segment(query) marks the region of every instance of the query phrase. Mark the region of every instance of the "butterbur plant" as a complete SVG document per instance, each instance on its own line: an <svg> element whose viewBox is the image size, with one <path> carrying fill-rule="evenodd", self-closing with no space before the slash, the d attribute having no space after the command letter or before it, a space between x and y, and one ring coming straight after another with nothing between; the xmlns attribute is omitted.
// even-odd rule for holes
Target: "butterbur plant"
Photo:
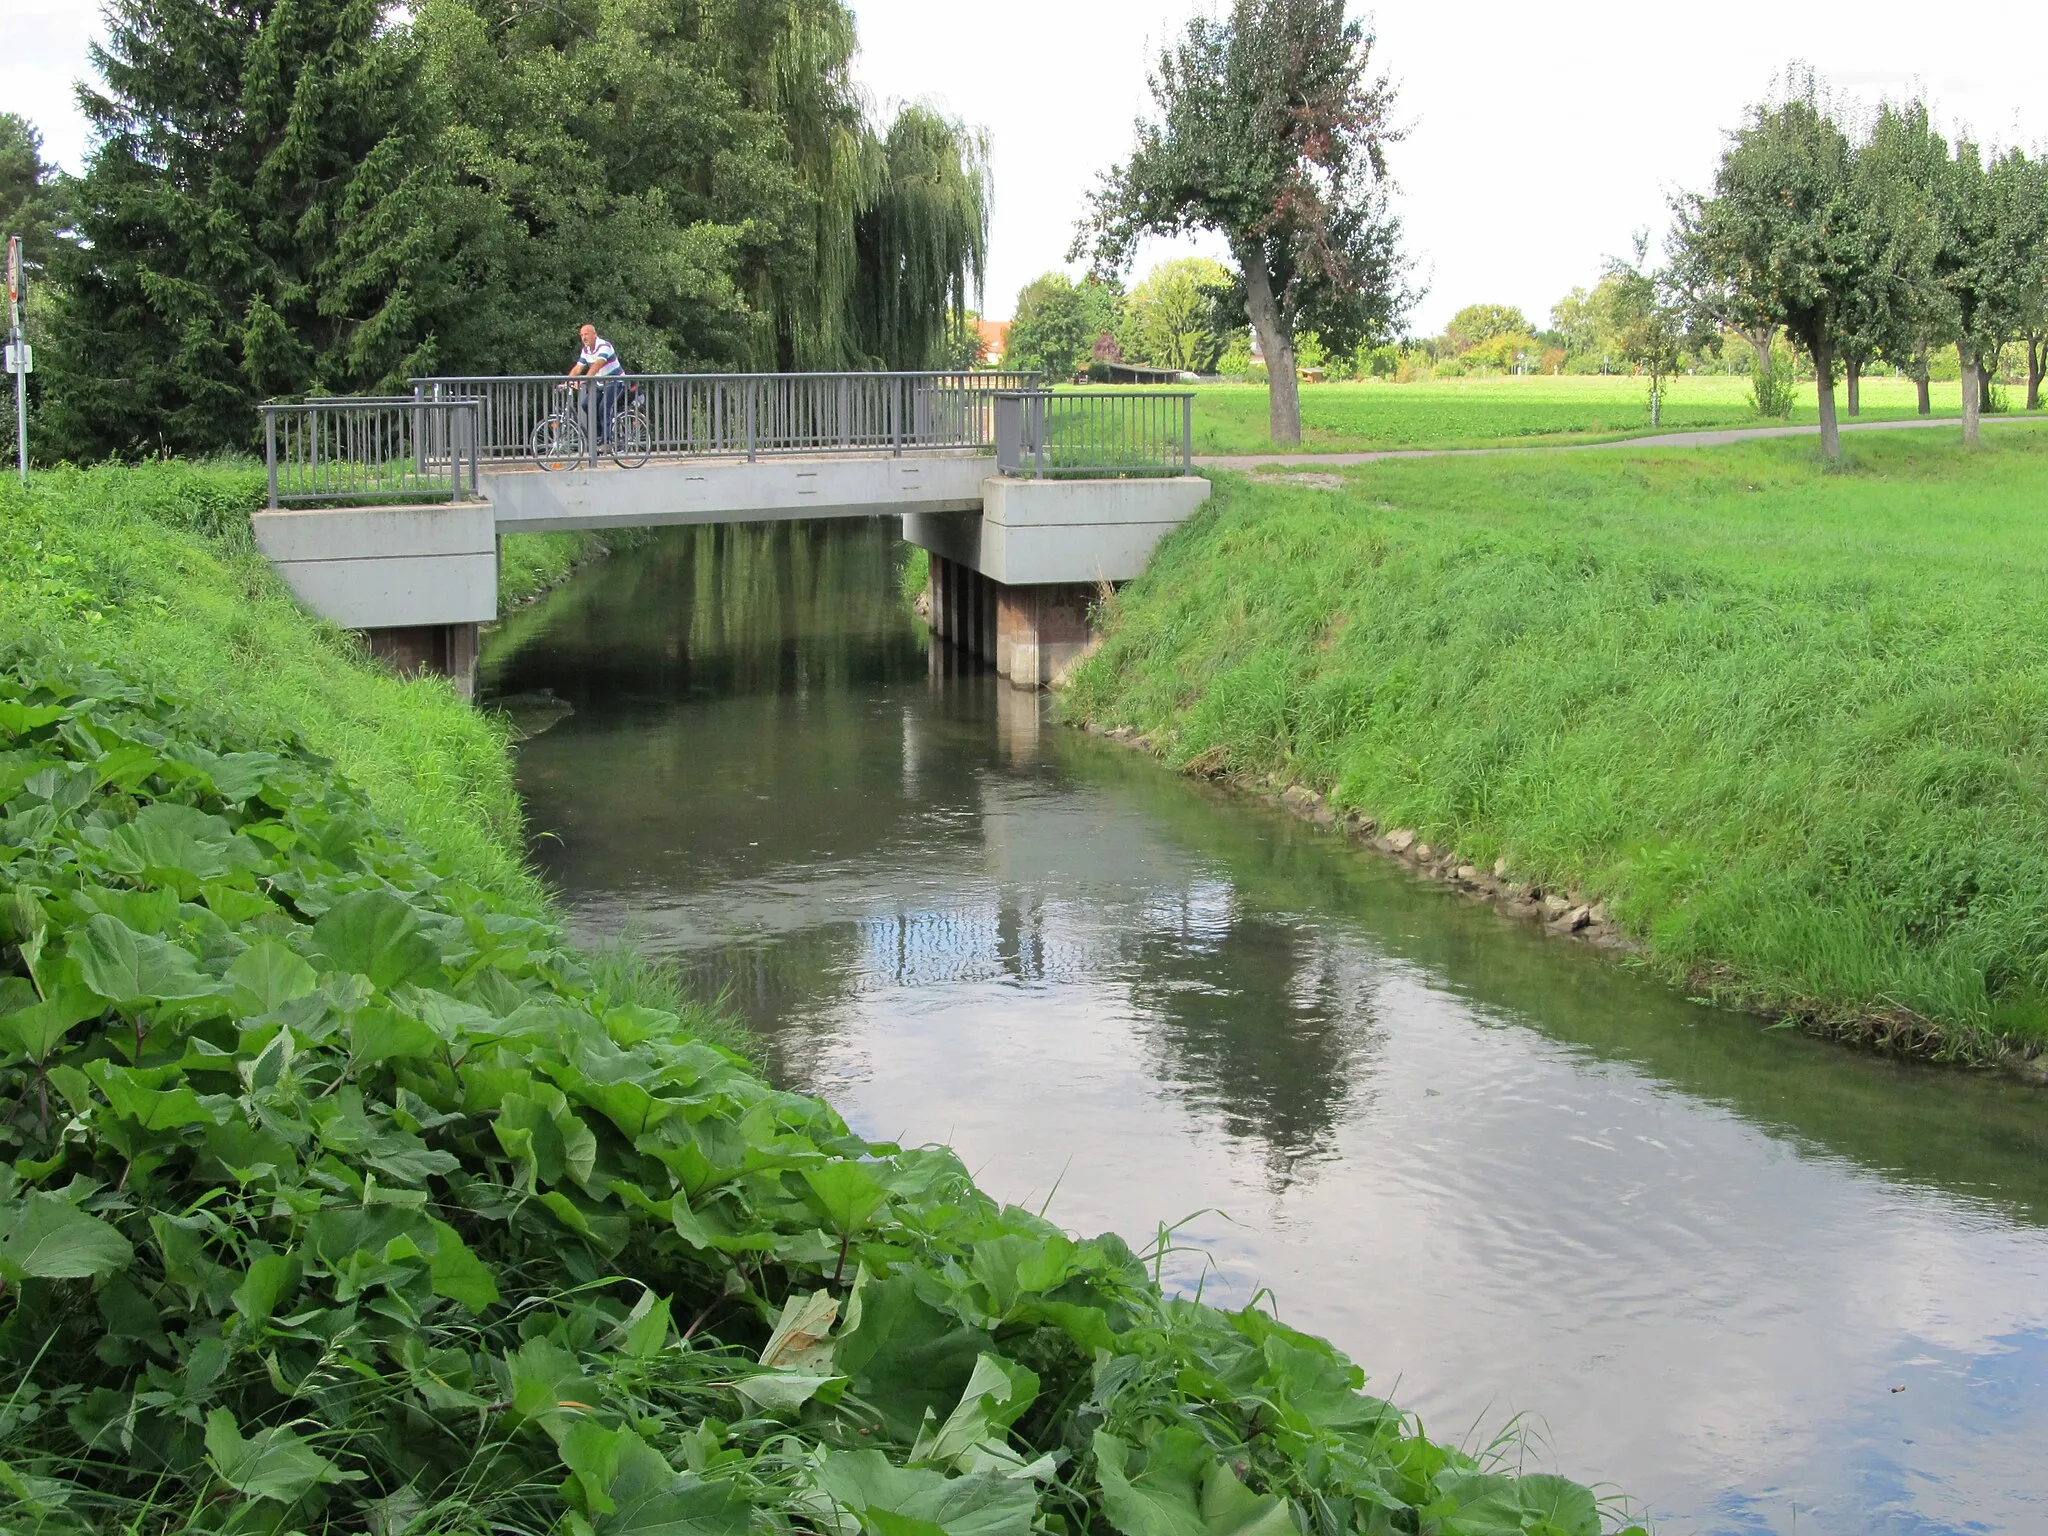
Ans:
<svg viewBox="0 0 2048 1536"><path fill-rule="evenodd" d="M14 657L0 681L0 1530L14 1536L128 1532L561 1532L568 1536L1028 1536L1339 1536L1349 1531L1594 1536L1604 1519L1590 1492L1556 1477L1518 1476L1426 1439L1330 1347L1253 1310L1231 1313L1164 1296L1117 1237L1080 1240L978 1191L950 1152L863 1142L817 1099L778 1090L679 1016L600 985L547 917L423 854L299 742L264 736L134 679Z"/></svg>

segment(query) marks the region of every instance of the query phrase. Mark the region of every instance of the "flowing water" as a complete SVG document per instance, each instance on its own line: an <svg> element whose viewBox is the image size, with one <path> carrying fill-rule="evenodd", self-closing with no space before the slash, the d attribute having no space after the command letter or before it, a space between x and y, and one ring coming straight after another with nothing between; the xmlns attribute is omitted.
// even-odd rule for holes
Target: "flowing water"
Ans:
<svg viewBox="0 0 2048 1536"><path fill-rule="evenodd" d="M519 749L537 856L587 939L627 931L743 1011L777 1080L824 1095L870 1137L953 1144L989 1190L1088 1233L1112 1228L1141 1243L1177 1223L1177 1283L1236 1304L1265 1290L1288 1322L1332 1337L1438 1436L1482 1447L1518 1416L1542 1462L1629 1492L1665 1532L1907 1533L2048 1530L2048 1096L1998 1080L1887 1063L1697 1006L1577 947L1547 940L1274 809L1175 777L1129 751L1051 724L1039 701L935 654L901 604L886 524L678 531L592 568L499 631L486 658L486 687L544 729Z"/></svg>

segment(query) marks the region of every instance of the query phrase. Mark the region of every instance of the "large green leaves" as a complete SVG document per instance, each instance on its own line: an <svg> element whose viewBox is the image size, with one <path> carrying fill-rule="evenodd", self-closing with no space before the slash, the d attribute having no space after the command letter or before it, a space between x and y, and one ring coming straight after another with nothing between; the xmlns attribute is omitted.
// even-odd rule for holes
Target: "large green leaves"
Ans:
<svg viewBox="0 0 2048 1536"><path fill-rule="evenodd" d="M89 1279L111 1274L129 1266L134 1252L129 1240L108 1223L82 1212L55 1194L33 1193L17 1203L0 1202L0 1278L14 1283L26 1279Z"/></svg>
<svg viewBox="0 0 2048 1536"><path fill-rule="evenodd" d="M1010 1478L994 1469L951 1479L938 1471L894 1466L878 1451L826 1452L819 1462L818 1486L859 1517L866 1528L880 1536L1028 1536L1036 1511L1036 1490L1028 1479Z"/></svg>
<svg viewBox="0 0 2048 1536"><path fill-rule="evenodd" d="M1142 1468L1132 1472L1133 1452L1120 1438L1098 1430L1093 1442L1104 1512L1122 1536L1294 1536L1295 1528L1286 1499L1253 1493L1221 1462L1200 1435L1189 1429L1161 1430L1144 1449Z"/></svg>
<svg viewBox="0 0 2048 1536"><path fill-rule="evenodd" d="M615 1431L603 1500L610 1508L596 1515L593 1524L598 1536L744 1536L749 1527L747 1502L730 1481L709 1482L671 1468L658 1452L628 1431Z"/></svg>
<svg viewBox="0 0 2048 1536"><path fill-rule="evenodd" d="M389 988L438 969L439 956L434 943L419 931L419 914L410 905L385 890L363 890L342 897L314 925L313 938L332 969L366 976L375 987Z"/></svg>
<svg viewBox="0 0 2048 1536"><path fill-rule="evenodd" d="M82 934L73 938L70 950L84 984L110 1003L132 1009L217 995L222 989L219 983L199 973L191 953L163 939L139 933L108 914L90 917Z"/></svg>
<svg viewBox="0 0 2048 1536"><path fill-rule="evenodd" d="M243 952L229 968L226 979L232 987L234 1000L243 1011L253 1014L269 1013L314 991L318 979L312 967L289 947L274 939L262 939Z"/></svg>
<svg viewBox="0 0 2048 1536"><path fill-rule="evenodd" d="M75 1026L102 1013L105 1005L102 999L84 987L61 987L48 998L0 1017L0 1046L19 1050L37 1064L45 1061Z"/></svg>
<svg viewBox="0 0 2048 1536"><path fill-rule="evenodd" d="M226 1408L216 1408L208 1415L205 1432L206 1456L224 1483L249 1498L292 1504L321 1484L357 1480L362 1474L346 1473L317 1452L289 1427L278 1426L244 1438L234 1414Z"/></svg>

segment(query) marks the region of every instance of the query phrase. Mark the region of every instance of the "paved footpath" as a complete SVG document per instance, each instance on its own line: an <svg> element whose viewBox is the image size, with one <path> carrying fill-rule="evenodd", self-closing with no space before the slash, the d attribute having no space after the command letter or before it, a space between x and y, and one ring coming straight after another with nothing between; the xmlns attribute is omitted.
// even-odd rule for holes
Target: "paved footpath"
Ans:
<svg viewBox="0 0 2048 1536"><path fill-rule="evenodd" d="M1710 447L1766 438L1818 436L1819 425L1693 431L1619 439L1594 443L1550 444L1542 443L1471 449L1420 449L1318 454L1277 452L1263 455L1197 456L1196 467L1229 470L1249 470L1265 466L1295 469L1332 468L1370 464L1387 460L1617 449ZM1895 420L1842 422L1842 433L1941 428L1960 429L1960 417L1914 418ZM1986 425L2048 420L2045 416L1985 417Z"/></svg>

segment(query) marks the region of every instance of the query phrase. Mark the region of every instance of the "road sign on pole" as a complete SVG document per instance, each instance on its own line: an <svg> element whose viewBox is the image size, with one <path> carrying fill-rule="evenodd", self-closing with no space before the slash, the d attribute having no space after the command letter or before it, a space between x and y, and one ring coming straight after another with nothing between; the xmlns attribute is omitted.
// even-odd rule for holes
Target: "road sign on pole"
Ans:
<svg viewBox="0 0 2048 1536"><path fill-rule="evenodd" d="M19 234L8 237L6 272L10 323L7 363L16 380L18 471L24 486L28 479L28 463L26 413L26 382L31 365L22 325L23 273L22 243Z"/></svg>

